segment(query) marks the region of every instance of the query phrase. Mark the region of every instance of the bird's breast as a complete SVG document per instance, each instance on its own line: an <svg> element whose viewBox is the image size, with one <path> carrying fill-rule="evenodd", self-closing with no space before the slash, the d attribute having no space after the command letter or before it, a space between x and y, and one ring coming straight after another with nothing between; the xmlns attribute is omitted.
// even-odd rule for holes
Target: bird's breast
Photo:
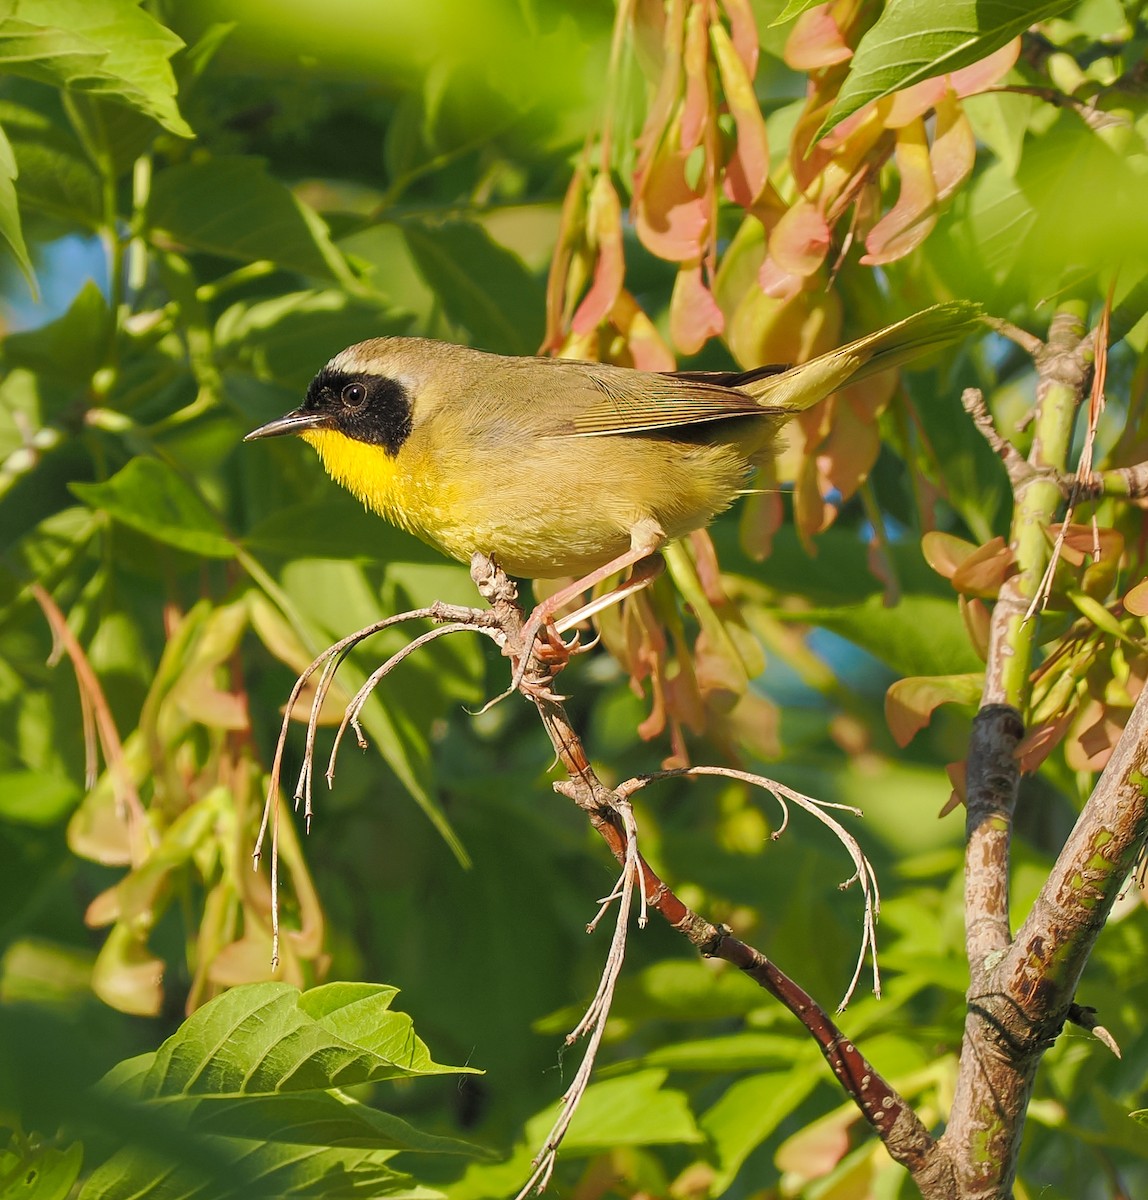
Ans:
<svg viewBox="0 0 1148 1200"><path fill-rule="evenodd" d="M394 456L382 447L350 438L335 430L308 430L302 435L316 450L328 474L371 509L397 526L432 541L434 530L442 521L441 513L451 511L453 498L449 482L442 479L425 458L405 450Z"/></svg>

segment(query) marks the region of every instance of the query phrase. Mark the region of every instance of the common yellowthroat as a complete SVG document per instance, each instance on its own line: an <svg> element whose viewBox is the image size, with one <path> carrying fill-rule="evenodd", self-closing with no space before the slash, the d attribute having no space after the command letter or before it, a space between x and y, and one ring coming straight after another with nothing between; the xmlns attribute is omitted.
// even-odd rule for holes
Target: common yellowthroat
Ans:
<svg viewBox="0 0 1148 1200"><path fill-rule="evenodd" d="M361 342L337 354L315 377L300 408L249 433L246 440L296 433L316 448L328 473L380 515L465 563L477 550L491 556L511 575L529 578L581 577L537 608L526 628L533 635L562 605L609 576L656 552L665 543L704 526L743 491L754 468L769 457L778 430L788 418L848 384L964 337L979 319L977 305L942 303L794 368L768 366L739 373L701 372L655 373L591 362L545 358L507 357L420 338L384 337Z"/></svg>

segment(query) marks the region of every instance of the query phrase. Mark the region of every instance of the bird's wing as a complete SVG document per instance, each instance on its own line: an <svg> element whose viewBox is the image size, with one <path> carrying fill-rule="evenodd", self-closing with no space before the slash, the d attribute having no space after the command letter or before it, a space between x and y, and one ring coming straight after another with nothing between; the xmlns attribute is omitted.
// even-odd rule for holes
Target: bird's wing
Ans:
<svg viewBox="0 0 1148 1200"><path fill-rule="evenodd" d="M770 364L743 371L684 371L664 372L668 377L682 381L713 384L728 388L739 388L782 373L790 369L792 364Z"/></svg>
<svg viewBox="0 0 1148 1200"><path fill-rule="evenodd" d="M644 372L586 371L596 395L571 417L567 436L583 437L670 430L674 428L750 416L759 416L771 410L747 394L690 373L684 377Z"/></svg>

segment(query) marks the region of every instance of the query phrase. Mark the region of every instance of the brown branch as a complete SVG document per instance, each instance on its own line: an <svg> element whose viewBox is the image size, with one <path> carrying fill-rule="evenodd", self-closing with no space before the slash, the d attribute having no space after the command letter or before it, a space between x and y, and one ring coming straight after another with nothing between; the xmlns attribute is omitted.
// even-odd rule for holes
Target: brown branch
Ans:
<svg viewBox="0 0 1148 1200"><path fill-rule="evenodd" d="M876 1071L853 1042L845 1036L822 1007L764 954L733 936L728 927L716 925L689 909L638 853L641 887L646 903L705 956L719 958L738 967L789 1010L813 1037L836 1078L884 1143L890 1155L908 1169L926 1196L951 1195L952 1163L903 1097ZM528 697L534 702L559 761L569 778L554 785L556 791L578 804L620 864L625 864L631 849L617 805L625 800L598 779L561 703L548 694L550 672L534 658L527 673ZM523 621L514 584L486 558L477 554L471 561L472 576L506 636L504 653L518 658Z"/></svg>
<svg viewBox="0 0 1148 1200"><path fill-rule="evenodd" d="M1044 344L1039 338L1003 319L989 316L984 316L983 321L1001 335L1012 341L1035 358L1044 350Z"/></svg>
<svg viewBox="0 0 1148 1200"><path fill-rule="evenodd" d="M1105 496L1141 499L1148 497L1148 462L1090 472L1089 478L1078 478L1076 472L1064 472L1049 468L1037 468L1026 460L1015 447L997 430L979 389L969 388L962 394L961 403L988 444L1002 458L1014 492L1030 479L1053 481L1065 499L1073 497L1083 502Z"/></svg>
<svg viewBox="0 0 1148 1200"><path fill-rule="evenodd" d="M1034 470L1015 447L997 431L991 415L984 401L982 392L976 388L967 388L961 395L961 405L972 419L975 426L989 445L1002 459L1014 491L1028 478L1034 474Z"/></svg>

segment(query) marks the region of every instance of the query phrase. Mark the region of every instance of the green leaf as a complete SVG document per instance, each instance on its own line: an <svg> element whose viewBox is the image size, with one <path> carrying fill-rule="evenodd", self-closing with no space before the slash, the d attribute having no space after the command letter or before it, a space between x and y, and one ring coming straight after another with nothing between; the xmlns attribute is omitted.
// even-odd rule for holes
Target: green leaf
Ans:
<svg viewBox="0 0 1148 1200"><path fill-rule="evenodd" d="M781 12L768 24L771 29L785 24L799 16L804 12L823 1L821 0L788 0Z"/></svg>
<svg viewBox="0 0 1148 1200"><path fill-rule="evenodd" d="M494 241L481 226L469 221L453 220L433 225L412 221L403 222L401 226L406 242L421 274L437 296L449 320L465 328L481 347L504 353L528 355L535 353L544 335L543 286L514 253Z"/></svg>
<svg viewBox="0 0 1148 1200"><path fill-rule="evenodd" d="M270 1096L182 1098L165 1105L165 1112L187 1122L187 1128L193 1133L242 1138L257 1142L285 1142L295 1145L451 1154L473 1157L485 1155L482 1149L457 1139L424 1133L397 1117L373 1108L335 1090L309 1093Z"/></svg>
<svg viewBox="0 0 1148 1200"><path fill-rule="evenodd" d="M415 1035L408 1015L389 1011L396 988L370 984L329 984L304 994L288 984L266 983L234 988L197 1011L157 1050L145 1073L122 1082L144 1099L178 1095L252 1095L321 1090L380 1080L468 1071L433 1063L424 1044ZM113 1077L112 1088L122 1083Z"/></svg>
<svg viewBox="0 0 1148 1200"><path fill-rule="evenodd" d="M990 55L1033 25L1071 6L1071 0L1042 0L1036 3L1010 0L891 0L877 21L861 39L836 102L820 131L818 137L866 104L921 81L958 70Z"/></svg>
<svg viewBox="0 0 1148 1200"><path fill-rule="evenodd" d="M10 0L0 21L0 71L21 75L60 87L115 99L153 118L172 133L187 138L195 136L178 111L175 99L176 86L169 60L184 42L140 7L138 0L20 0L18 7Z"/></svg>
<svg viewBox="0 0 1148 1200"><path fill-rule="evenodd" d="M587 1090L562 1144L563 1153L568 1155L604 1152L624 1146L660 1145L680 1143L691 1144L704 1140L683 1093L663 1087L667 1071L646 1070L625 1077L592 1084ZM536 1146L542 1145L558 1114L560 1104L555 1104L534 1117L526 1125L526 1142Z"/></svg>
<svg viewBox="0 0 1148 1200"><path fill-rule="evenodd" d="M964 623L955 604L939 597L924 595L905 595L895 607L886 607L881 597L874 596L862 604L850 607L813 609L799 613L776 613L783 618L798 616L803 624L812 624L836 633L870 653L902 676L922 676L969 674L979 671L983 666L969 642Z"/></svg>
<svg viewBox="0 0 1148 1200"><path fill-rule="evenodd" d="M301 203L282 182L268 174L261 160L236 156L176 165L156 174L148 201L146 216L150 231L194 249L243 261L268 261L302 274L336 280L348 287L356 286L343 258L330 240L325 224L311 209Z"/></svg>
<svg viewBox="0 0 1148 1200"><path fill-rule="evenodd" d="M643 1055L640 1061L644 1067L690 1071L715 1071L764 1070L792 1063L807 1056L807 1047L800 1040L785 1034L748 1030L715 1037L667 1042Z"/></svg>
<svg viewBox="0 0 1148 1200"><path fill-rule="evenodd" d="M731 1185L749 1154L772 1134L782 1122L794 1112L819 1082L819 1070L815 1065L801 1069L755 1075L737 1081L728 1088L721 1098L702 1115L699 1124L713 1145L718 1165L717 1177L710 1184L710 1195L719 1196Z"/></svg>
<svg viewBox="0 0 1148 1200"><path fill-rule="evenodd" d="M287 505L273 512L250 530L243 542L253 549L299 559L322 558L370 561L397 560L436 564L444 562L441 553L382 520L349 495L340 493L324 499Z"/></svg>
<svg viewBox="0 0 1148 1200"><path fill-rule="evenodd" d="M22 105L0 101L0 119L11 140L19 172L16 176L16 190L21 205L72 226L93 230L101 223L103 203L100 178L85 156L82 147L70 131L62 128L45 115Z"/></svg>
<svg viewBox="0 0 1148 1200"><path fill-rule="evenodd" d="M0 1149L0 1200L66 1200L80 1171L83 1160L83 1145L77 1141L63 1148L41 1143L36 1139L12 1135L12 1141L6 1149Z"/></svg>
<svg viewBox="0 0 1148 1200"><path fill-rule="evenodd" d="M469 866L469 857L434 794L430 750L425 726L412 719L412 705L403 702L400 693L392 693L385 703L388 680L368 699L360 721L370 740L448 844L461 865ZM359 568L347 561L295 560L285 566L283 576L284 588L303 612L313 616L330 641L345 636L349 629L361 628L379 619L379 599ZM343 683L356 691L379 662L373 649L368 647L354 654L341 668Z"/></svg>
<svg viewBox="0 0 1148 1200"><path fill-rule="evenodd" d="M17 202L15 182L18 173L16 161L12 147L4 131L0 127L0 236L7 245L34 294L37 284L24 239Z"/></svg>
<svg viewBox="0 0 1148 1200"><path fill-rule="evenodd" d="M141 457L132 460L111 479L99 484L72 484L71 489L85 504L108 513L111 517L160 541L192 553L214 558L229 558L235 555L235 546L206 502L170 467L158 459Z"/></svg>
<svg viewBox="0 0 1148 1200"><path fill-rule="evenodd" d="M73 389L87 386L95 373L106 361L113 332L112 314L98 286L89 279L84 283L66 313L57 319L35 329L9 335L3 344L2 355L6 369L22 368L40 377Z"/></svg>
<svg viewBox="0 0 1148 1200"><path fill-rule="evenodd" d="M361 302L338 290L307 291L285 293L272 299L233 304L220 316L215 333L217 354L223 364L229 357L259 378L272 380L302 393L318 370L335 354L353 343L375 337L408 331L410 319L380 303Z"/></svg>
<svg viewBox="0 0 1148 1200"><path fill-rule="evenodd" d="M80 790L69 778L43 771L27 770L0 773L0 819L26 825L49 826L58 822L74 808L80 797Z"/></svg>
<svg viewBox="0 0 1148 1200"><path fill-rule="evenodd" d="M79 1200L191 1200L208 1196L213 1200L286 1200L295 1197L328 1200L363 1200L363 1196L398 1200L432 1200L440 1193L424 1188L387 1165L393 1151L309 1147L278 1143L261 1143L238 1139L211 1139L214 1160L197 1164L189 1152L185 1161L174 1167L169 1159L138 1147L122 1150L94 1171L81 1190Z"/></svg>

